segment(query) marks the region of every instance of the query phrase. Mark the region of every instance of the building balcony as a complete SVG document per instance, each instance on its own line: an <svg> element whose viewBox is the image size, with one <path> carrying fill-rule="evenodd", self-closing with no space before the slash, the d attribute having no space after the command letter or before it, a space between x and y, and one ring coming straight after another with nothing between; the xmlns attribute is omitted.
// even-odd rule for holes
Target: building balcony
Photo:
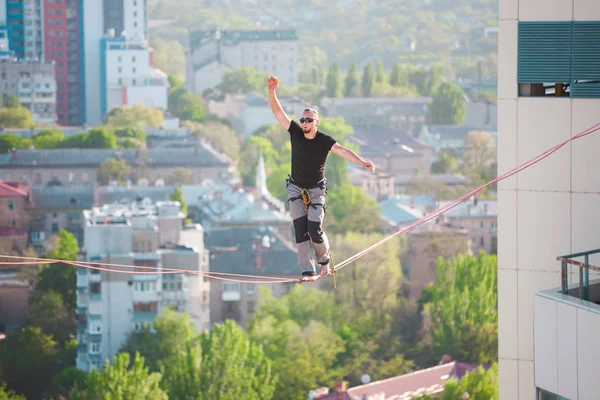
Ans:
<svg viewBox="0 0 600 400"><path fill-rule="evenodd" d="M77 274L77 287L80 288L88 287L89 283L87 274Z"/></svg>
<svg viewBox="0 0 600 400"><path fill-rule="evenodd" d="M89 297L87 293L81 293L77 295L77 306L83 308L88 306L89 304Z"/></svg>
<svg viewBox="0 0 600 400"><path fill-rule="evenodd" d="M554 289L537 292L534 298L534 380L539 392L550 398L577 400L597 398L600 388L600 382L597 378L597 361L600 357L600 348L596 345L598 332L600 332L600 279L589 280L590 270L600 273L600 268L590 264L590 256L600 254L600 249L560 257L562 285ZM573 276L573 282L569 283L569 276Z"/></svg>

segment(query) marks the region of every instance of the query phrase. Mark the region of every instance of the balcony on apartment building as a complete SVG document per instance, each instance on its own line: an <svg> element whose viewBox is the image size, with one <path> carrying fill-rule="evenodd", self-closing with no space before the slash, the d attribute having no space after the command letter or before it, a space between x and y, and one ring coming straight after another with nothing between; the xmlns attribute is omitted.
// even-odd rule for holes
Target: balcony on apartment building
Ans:
<svg viewBox="0 0 600 400"><path fill-rule="evenodd" d="M600 260L600 249L556 257L561 264L561 286L553 289L536 292L534 300L534 377L537 390L536 399L543 400L573 400L596 399L600 390L597 367L600 356L600 348L597 344L600 328L600 267L593 265L592 261Z"/></svg>

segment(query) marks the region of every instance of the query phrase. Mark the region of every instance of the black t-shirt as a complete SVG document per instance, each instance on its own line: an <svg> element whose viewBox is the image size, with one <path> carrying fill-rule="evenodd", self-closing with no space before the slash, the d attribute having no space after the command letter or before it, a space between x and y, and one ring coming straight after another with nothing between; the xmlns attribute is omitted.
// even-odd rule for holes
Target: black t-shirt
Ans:
<svg viewBox="0 0 600 400"><path fill-rule="evenodd" d="M292 172L291 176L295 183L303 187L310 187L315 186L324 179L325 171L325 164L328 154L332 147L337 142L334 138L318 131L313 139L307 139L304 134L301 127L296 121L292 120L288 132L290 133L292 154L291 168Z"/></svg>

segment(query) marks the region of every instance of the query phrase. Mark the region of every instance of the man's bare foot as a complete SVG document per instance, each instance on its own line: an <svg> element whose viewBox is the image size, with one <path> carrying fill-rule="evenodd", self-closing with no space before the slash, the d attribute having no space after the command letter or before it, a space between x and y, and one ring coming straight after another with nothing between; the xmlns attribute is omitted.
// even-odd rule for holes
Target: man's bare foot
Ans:
<svg viewBox="0 0 600 400"><path fill-rule="evenodd" d="M321 265L321 269L320 274L321 277L324 277L332 273L332 272L331 268L329 264L325 265Z"/></svg>

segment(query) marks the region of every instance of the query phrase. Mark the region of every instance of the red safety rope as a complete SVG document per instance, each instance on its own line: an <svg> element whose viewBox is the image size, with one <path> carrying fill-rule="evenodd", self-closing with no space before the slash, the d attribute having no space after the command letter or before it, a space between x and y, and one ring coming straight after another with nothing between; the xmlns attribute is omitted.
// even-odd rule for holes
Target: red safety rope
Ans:
<svg viewBox="0 0 600 400"><path fill-rule="evenodd" d="M93 269L100 271L133 274L149 274L186 273L224 281L265 284L297 282L307 282L304 280L279 277L213 272L204 272L181 269L164 268L107 263L74 261L31 257L0 255L0 258L31 260L20 262L0 262L0 265L10 264L14 265L63 263L84 268ZM335 277L335 272L368 253L374 250L394 237L417 227L447 212L487 187L493 184L512 176L525 169L541 161L572 141L598 131L600 127L599 123L563 142L532 159L474 190L466 194L462 197L402 229L397 231L378 242L345 260L332 268ZM251 278L256 280L242 280L225 278L217 275ZM113 267L125 268L126 270L120 270L93 266L98 265ZM139 269L153 269L156 271L135 271L127 270L132 268ZM317 276L314 282L321 277Z"/></svg>

